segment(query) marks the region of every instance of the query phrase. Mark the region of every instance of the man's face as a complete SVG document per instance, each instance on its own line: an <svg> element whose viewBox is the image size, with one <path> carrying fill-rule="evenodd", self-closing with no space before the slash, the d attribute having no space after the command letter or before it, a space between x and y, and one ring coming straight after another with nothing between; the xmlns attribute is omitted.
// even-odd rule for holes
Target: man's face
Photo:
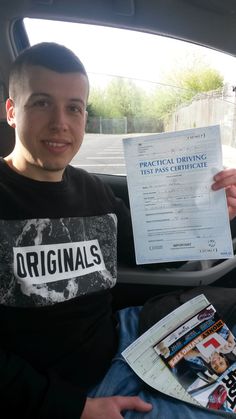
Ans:
<svg viewBox="0 0 236 419"><path fill-rule="evenodd" d="M30 66L25 71L24 77L16 92L16 97L7 101L7 114L9 124L16 129L16 144L12 154L6 158L10 166L24 175L33 179L40 180L60 181L65 168L77 152L82 144L87 116L86 107L88 92L88 82L86 77L79 73L58 73L39 66Z"/></svg>

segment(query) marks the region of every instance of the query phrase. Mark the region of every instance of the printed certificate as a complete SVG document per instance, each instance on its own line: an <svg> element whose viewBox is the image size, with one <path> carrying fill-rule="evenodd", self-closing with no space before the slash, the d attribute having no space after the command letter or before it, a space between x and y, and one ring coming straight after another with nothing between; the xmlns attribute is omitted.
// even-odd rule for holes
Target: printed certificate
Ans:
<svg viewBox="0 0 236 419"><path fill-rule="evenodd" d="M127 172L127 177L135 246L136 260L137 264L144 264L161 262L189 260L223 259L233 257L232 243L225 191L213 191L211 187L214 175L222 169L222 154L220 136L220 129L218 125L194 129L128 138L123 139L124 150Z"/></svg>

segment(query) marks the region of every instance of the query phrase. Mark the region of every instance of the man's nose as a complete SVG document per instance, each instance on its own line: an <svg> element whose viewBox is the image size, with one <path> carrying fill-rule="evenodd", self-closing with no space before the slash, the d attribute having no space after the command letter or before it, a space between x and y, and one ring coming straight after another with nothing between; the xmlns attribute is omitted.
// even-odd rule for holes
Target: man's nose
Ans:
<svg viewBox="0 0 236 419"><path fill-rule="evenodd" d="M58 106L54 106L51 113L50 124L50 128L53 130L62 130L64 131L68 129L68 124L66 112L64 108L65 107Z"/></svg>

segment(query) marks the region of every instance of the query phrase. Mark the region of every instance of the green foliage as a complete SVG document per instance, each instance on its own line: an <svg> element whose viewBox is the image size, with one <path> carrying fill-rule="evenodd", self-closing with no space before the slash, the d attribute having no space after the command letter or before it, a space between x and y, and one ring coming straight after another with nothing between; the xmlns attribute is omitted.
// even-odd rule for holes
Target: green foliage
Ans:
<svg viewBox="0 0 236 419"><path fill-rule="evenodd" d="M182 87L189 91L189 94L191 97L200 92L208 92L223 87L223 78L216 70L209 68L204 68L200 70L192 70L185 73L180 79Z"/></svg>
<svg viewBox="0 0 236 419"><path fill-rule="evenodd" d="M126 116L126 117L139 115L141 111L142 93L133 81L121 78L114 78L108 85L106 89L104 90L97 88L91 90L90 99L90 104L93 110L93 115L102 116L110 118L117 118Z"/></svg>
<svg viewBox="0 0 236 419"><path fill-rule="evenodd" d="M179 88L175 92L172 103L170 103L170 111L177 106L182 103L192 100L197 94L202 93L206 93L210 91L214 91L219 89L223 87L224 82L223 78L218 71L214 69L205 67L206 68L202 68L190 69L182 73L176 75L177 79L177 85Z"/></svg>
<svg viewBox="0 0 236 419"><path fill-rule="evenodd" d="M107 115L106 107L105 92L103 89L99 88L92 88L90 94L89 99L89 103L87 107L89 117L92 116L99 116L106 117Z"/></svg>
<svg viewBox="0 0 236 419"><path fill-rule="evenodd" d="M152 114L157 117L162 118L173 111L176 107L193 99L198 93L205 93L222 88L223 86L223 77L216 70L204 67L206 68L191 69L170 75L165 84L156 88L150 99L150 103L152 104Z"/></svg>

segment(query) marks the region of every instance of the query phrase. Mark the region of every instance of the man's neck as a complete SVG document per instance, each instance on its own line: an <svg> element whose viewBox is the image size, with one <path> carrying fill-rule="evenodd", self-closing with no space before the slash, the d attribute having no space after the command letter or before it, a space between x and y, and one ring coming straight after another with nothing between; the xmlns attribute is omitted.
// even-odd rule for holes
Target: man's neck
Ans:
<svg viewBox="0 0 236 419"><path fill-rule="evenodd" d="M31 179L33 180L45 182L59 182L62 180L63 174L65 169L58 170L52 171L54 170L47 170L38 166L18 164L16 160L11 156L13 155L10 155L4 158L4 159L8 166L14 171L21 175Z"/></svg>

